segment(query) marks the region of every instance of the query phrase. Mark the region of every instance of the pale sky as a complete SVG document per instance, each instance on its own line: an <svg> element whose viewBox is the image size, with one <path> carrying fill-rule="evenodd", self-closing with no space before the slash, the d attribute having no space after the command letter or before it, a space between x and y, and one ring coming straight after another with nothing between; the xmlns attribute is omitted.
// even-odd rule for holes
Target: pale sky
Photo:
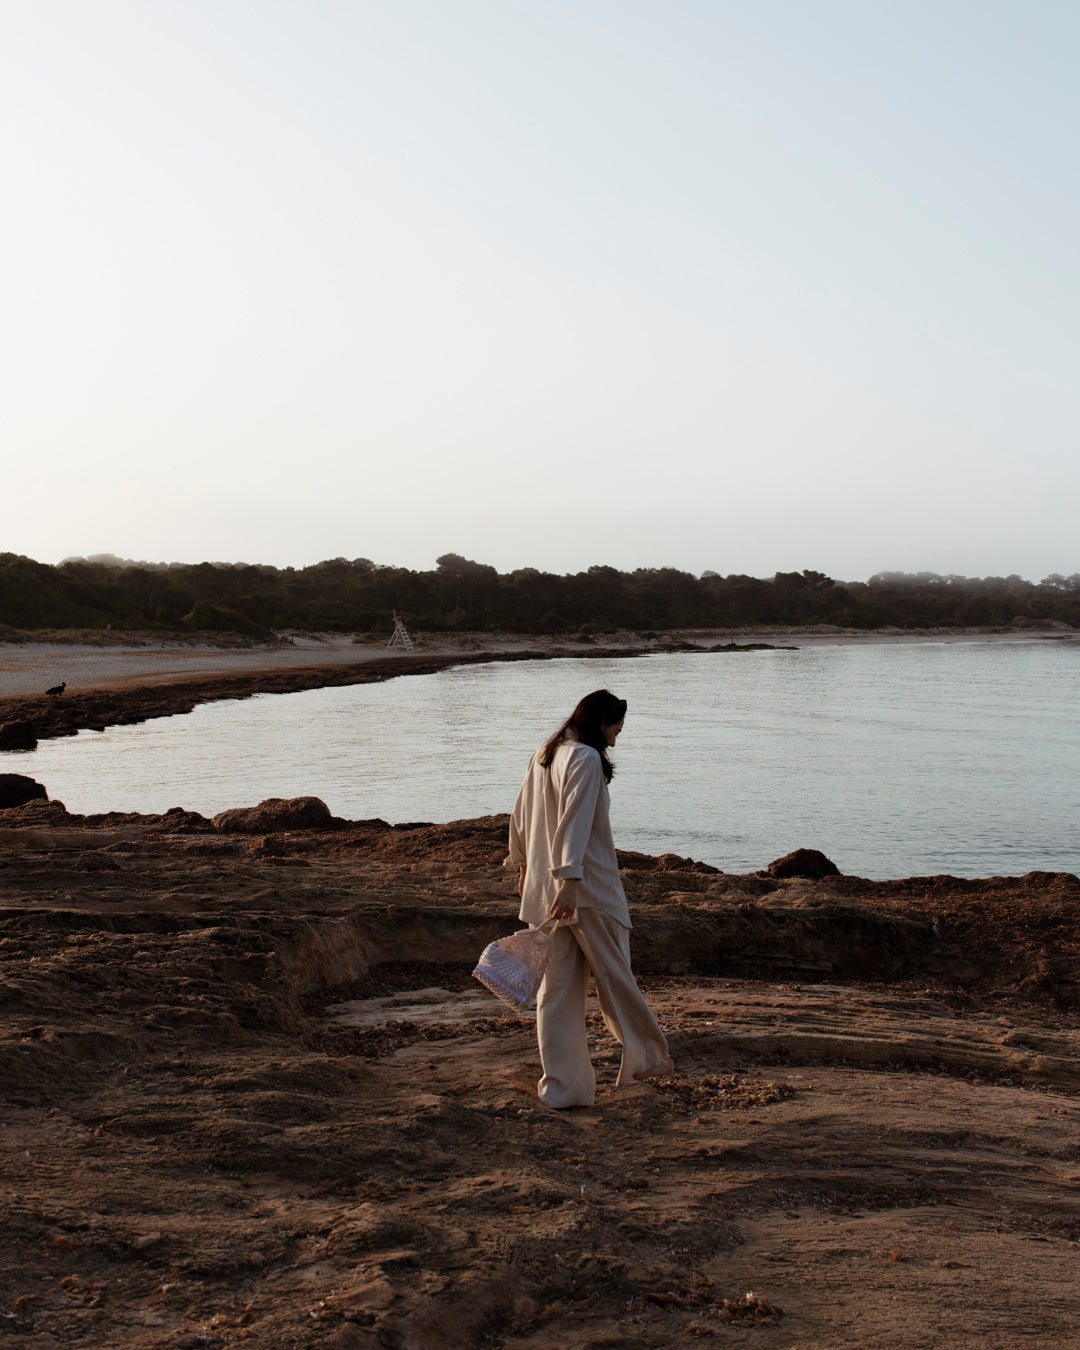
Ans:
<svg viewBox="0 0 1080 1350"><path fill-rule="evenodd" d="M46 561L104 552L147 560L260 562L299 566L342 555L426 570L447 550L499 567L575 571L596 563L753 573L809 568L856 580L882 569L1041 576L1080 570L1075 514L1080 493L1080 5L1071 0L127 0L0 0L0 454L0 548Z"/></svg>

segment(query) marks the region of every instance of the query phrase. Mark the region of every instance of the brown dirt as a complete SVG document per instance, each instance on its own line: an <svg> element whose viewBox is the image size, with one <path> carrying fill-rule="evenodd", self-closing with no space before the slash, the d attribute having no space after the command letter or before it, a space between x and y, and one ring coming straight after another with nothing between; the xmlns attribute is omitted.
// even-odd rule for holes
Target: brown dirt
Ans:
<svg viewBox="0 0 1080 1350"><path fill-rule="evenodd" d="M629 1090L613 1090L616 1047L592 1019L600 1092L594 1109L556 1113L538 1103L535 1036L468 977L482 945L513 927L513 878L501 869L505 818L402 828L369 821L259 836L224 834L196 815L72 817L52 803L0 812L0 1182L0 1347L352 1347L661 1348L699 1339L767 1347L1075 1347L1080 1238L1080 881L1060 874L971 881L932 877L885 883L727 876L684 859L622 856L635 922L635 964L671 1039L678 1073Z"/></svg>

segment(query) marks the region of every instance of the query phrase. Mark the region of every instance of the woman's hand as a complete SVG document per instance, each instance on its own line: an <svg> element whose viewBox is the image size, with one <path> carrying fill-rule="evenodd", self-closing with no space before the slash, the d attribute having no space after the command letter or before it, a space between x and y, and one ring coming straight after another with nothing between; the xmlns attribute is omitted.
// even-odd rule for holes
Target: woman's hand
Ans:
<svg viewBox="0 0 1080 1350"><path fill-rule="evenodd" d="M577 908L576 891L577 880L560 879L557 894L549 909L549 917L557 920L568 919L572 918Z"/></svg>
<svg viewBox="0 0 1080 1350"><path fill-rule="evenodd" d="M525 864L521 864L519 867L518 885L517 890L519 898L523 898L526 875L527 869Z"/></svg>

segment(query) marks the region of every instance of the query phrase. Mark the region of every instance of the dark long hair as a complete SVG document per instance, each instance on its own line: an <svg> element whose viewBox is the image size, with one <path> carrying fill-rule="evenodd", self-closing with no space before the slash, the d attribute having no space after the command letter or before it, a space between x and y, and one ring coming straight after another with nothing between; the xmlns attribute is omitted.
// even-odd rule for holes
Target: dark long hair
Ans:
<svg viewBox="0 0 1080 1350"><path fill-rule="evenodd" d="M550 768L557 747L565 741L572 740L590 746L599 751L605 782L610 782L615 770L608 757L603 728L619 722L624 718L628 704L605 689L601 689L588 695L580 701L570 716L544 746L540 754L539 762L543 768Z"/></svg>

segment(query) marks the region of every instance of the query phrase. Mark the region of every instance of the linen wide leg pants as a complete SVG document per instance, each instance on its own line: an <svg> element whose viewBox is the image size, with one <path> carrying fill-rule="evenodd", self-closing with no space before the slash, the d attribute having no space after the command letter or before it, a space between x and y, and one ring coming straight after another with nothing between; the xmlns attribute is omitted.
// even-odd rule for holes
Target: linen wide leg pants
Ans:
<svg viewBox="0 0 1080 1350"><path fill-rule="evenodd" d="M622 1046L622 1060L616 1087L631 1082L634 1074L657 1066L668 1054L666 1039L637 985L630 965L629 930L613 919L589 908L578 908L574 925L557 927L552 935L549 960L537 1003L537 1033L543 1074L537 1088L541 1101L554 1108L592 1105L595 1093L595 1078L589 1055L586 1030L586 1005L590 975L594 975L605 1024Z"/></svg>

